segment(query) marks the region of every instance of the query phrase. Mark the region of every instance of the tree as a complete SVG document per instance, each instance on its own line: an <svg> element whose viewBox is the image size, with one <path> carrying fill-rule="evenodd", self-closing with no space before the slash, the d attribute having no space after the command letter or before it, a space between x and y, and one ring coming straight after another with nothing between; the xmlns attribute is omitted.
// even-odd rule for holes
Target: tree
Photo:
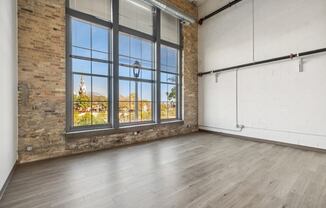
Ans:
<svg viewBox="0 0 326 208"><path fill-rule="evenodd" d="M175 101L176 99L176 87L174 87L172 88L170 94L169 92L165 93L167 94L167 96L168 101Z"/></svg>

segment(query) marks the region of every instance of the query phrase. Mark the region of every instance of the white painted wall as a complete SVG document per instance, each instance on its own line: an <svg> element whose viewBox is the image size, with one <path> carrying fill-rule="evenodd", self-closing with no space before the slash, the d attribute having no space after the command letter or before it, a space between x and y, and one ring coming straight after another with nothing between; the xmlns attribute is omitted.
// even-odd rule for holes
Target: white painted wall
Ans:
<svg viewBox="0 0 326 208"><path fill-rule="evenodd" d="M215 131L289 143L326 149L326 53L320 55L304 58L304 72L299 72L299 60L286 61L241 69L237 72L232 71L219 74L217 84L214 75L208 75L199 78L199 120L200 128ZM322 48L326 47L326 0L244 0L240 3L206 21L199 28L199 72L286 55L293 53ZM226 4L229 0L209 0L199 7L199 13L201 17ZM238 125L246 126L241 132L236 126L238 120Z"/></svg>
<svg viewBox="0 0 326 208"><path fill-rule="evenodd" d="M1 112L0 135L0 189L2 188L7 178L17 159L17 56L16 25L16 1L12 0L0 0L0 68L1 72L0 79L0 95L1 99L0 106Z"/></svg>

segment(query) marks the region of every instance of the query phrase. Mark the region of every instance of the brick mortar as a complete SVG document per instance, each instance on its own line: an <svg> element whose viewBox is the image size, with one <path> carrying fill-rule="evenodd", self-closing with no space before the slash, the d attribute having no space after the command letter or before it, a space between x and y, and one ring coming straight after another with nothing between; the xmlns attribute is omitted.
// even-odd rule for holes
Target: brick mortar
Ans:
<svg viewBox="0 0 326 208"><path fill-rule="evenodd" d="M136 136L131 133L122 133L110 135L88 137L70 140L65 138L65 125L66 115L65 108L66 96L65 81L66 77L65 58L65 0L18 0L18 68L19 72L18 91L19 95L18 100L18 148L19 162L23 163L79 153L111 148L119 146L154 140L161 138L198 131L198 115L197 56L197 24L183 27L184 46L182 63L183 69L184 125L164 126L142 131ZM197 13L197 8L185 0L169 0L167 2L196 17ZM30 145L34 148L31 152L26 151L26 147Z"/></svg>

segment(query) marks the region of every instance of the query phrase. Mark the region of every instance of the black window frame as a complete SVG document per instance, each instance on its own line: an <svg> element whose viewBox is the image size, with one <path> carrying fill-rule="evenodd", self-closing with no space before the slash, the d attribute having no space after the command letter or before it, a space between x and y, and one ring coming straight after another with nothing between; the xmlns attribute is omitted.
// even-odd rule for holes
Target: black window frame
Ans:
<svg viewBox="0 0 326 208"><path fill-rule="evenodd" d="M182 52L183 46L182 23L179 19L179 44L166 41L161 39L161 34L160 30L161 26L161 10L155 7L152 7L153 31L152 35L123 26L119 24L119 0L111 0L111 14L112 16L110 21L106 21L95 16L88 14L69 8L69 0L66 0L66 93L66 133L72 132L103 131L107 133L107 130L119 130L129 128L136 131L135 127L151 124L156 125L173 123L173 121L178 122L182 121L182 65ZM108 99L109 105L108 113L110 117L108 120L108 124L102 125L74 126L73 123L73 95L72 91L73 87L73 74L71 66L71 50L72 46L70 36L71 26L70 24L71 18L75 18L106 27L111 30L111 47L112 59L108 61L112 68L110 76L108 87L109 96ZM153 58L154 56L154 74L152 94L152 121L141 122L121 123L119 121L119 64L119 33L121 32L151 41L154 45ZM160 88L161 84L160 57L161 45L164 45L176 49L178 53L178 75L176 95L176 101L177 105L176 110L176 119L161 119L161 99L161 90Z"/></svg>

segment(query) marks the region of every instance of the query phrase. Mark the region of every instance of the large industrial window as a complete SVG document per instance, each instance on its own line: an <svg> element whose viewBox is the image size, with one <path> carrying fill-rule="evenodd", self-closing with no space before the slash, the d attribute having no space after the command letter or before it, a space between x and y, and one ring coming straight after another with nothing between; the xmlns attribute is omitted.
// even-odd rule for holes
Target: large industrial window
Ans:
<svg viewBox="0 0 326 208"><path fill-rule="evenodd" d="M67 102L67 131L118 128L152 123L156 124L166 121L181 120L181 87L180 56L181 52L180 21L173 17L137 0L101 0L97 1L85 0L69 0L67 7Z"/></svg>

